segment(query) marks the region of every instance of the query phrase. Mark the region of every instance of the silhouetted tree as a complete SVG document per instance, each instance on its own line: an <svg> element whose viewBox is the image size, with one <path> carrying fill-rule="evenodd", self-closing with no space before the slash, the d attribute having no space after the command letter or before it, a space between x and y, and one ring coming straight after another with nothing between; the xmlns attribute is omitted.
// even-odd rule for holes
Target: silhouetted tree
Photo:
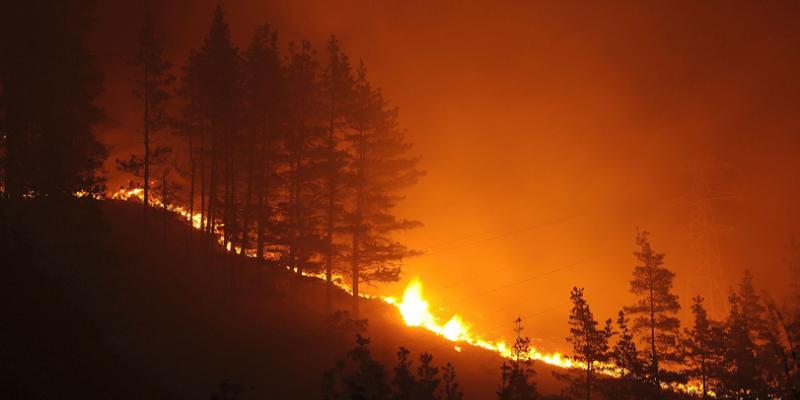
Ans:
<svg viewBox="0 0 800 400"><path fill-rule="evenodd" d="M414 398L420 400L435 400L439 399L436 392L441 381L438 377L439 369L433 365L433 356L428 352L420 354L420 365L417 371L418 375L417 388Z"/></svg>
<svg viewBox="0 0 800 400"><path fill-rule="evenodd" d="M753 276L749 271L745 271L737 292L730 295L730 312L726 325L726 331L728 338L727 354L725 358L728 363L728 388L737 395L755 398L763 398L770 397L777 384L777 380L781 373L779 355L775 353L776 348L769 343L774 340L771 336L765 316L765 308L760 297L756 292L753 282Z"/></svg>
<svg viewBox="0 0 800 400"><path fill-rule="evenodd" d="M143 156L134 154L127 160L117 160L117 168L120 170L138 177L143 177L148 164L150 171L155 171L158 178L158 183L157 187L160 199L161 206L167 209L172 193L169 188L168 179L174 167L174 161L172 158L172 148L165 146L159 146L148 152L149 154L149 163L145 161Z"/></svg>
<svg viewBox="0 0 800 400"><path fill-rule="evenodd" d="M146 208L149 204L151 160L151 144L152 136L167 125L166 103L170 96L168 89L174 79L170 72L171 64L163 58L164 49L161 40L157 37L151 16L148 11L139 33L139 51L134 64L137 70L137 85L133 92L136 97L143 101L143 169L142 173L144 194L143 204Z"/></svg>
<svg viewBox="0 0 800 400"><path fill-rule="evenodd" d="M191 109L200 133L200 150L201 205L205 223L204 230L209 233L215 232L216 220L221 217L221 223L224 230L225 243L229 242L235 230L235 182L236 174L234 160L239 113L242 97L241 80L241 64L238 50L230 41L230 30L221 7L217 6L213 18L211 27L204 40L202 47L198 50L192 50L184 68L184 77L181 91ZM220 183L223 187L223 198L220 204Z"/></svg>
<svg viewBox="0 0 800 400"><path fill-rule="evenodd" d="M643 367L639 357L639 352L636 347L634 336L628 326L629 320L625 316L624 310L619 310L617 321L618 335L619 338L614 346L611 354L611 358L615 365L621 369L623 378L629 377L635 379L640 379L643 372Z"/></svg>
<svg viewBox="0 0 800 400"><path fill-rule="evenodd" d="M607 380L606 387L602 389L608 398L621 399L632 399L645 398L653 391L651 386L644 381L644 366L640 358L640 354L636 346L635 339L633 333L629 327L629 321L626 317L624 311L620 310L616 321L618 338L610 353L610 359L616 367L620 369L621 376L615 380Z"/></svg>
<svg viewBox="0 0 800 400"><path fill-rule="evenodd" d="M2 170L4 174L3 183L6 196L17 200L24 195L50 198L71 196L78 191L100 194L104 191L103 180L97 173L107 155L104 147L95 138L91 129L103 116L103 111L93 103L102 89L102 78L86 45L86 40L95 21L92 15L94 1L82 0L48 1L34 0L4 5L0 16L0 128L3 138L4 153Z"/></svg>
<svg viewBox="0 0 800 400"><path fill-rule="evenodd" d="M377 400L388 399L391 393L390 386L386 383L387 375L383 365L373 359L368 347L370 340L357 333L356 338L356 347L347 353L348 363L338 363L335 370L326 372L323 378L323 385L325 399L373 399Z"/></svg>
<svg viewBox="0 0 800 400"><path fill-rule="evenodd" d="M593 380L597 367L602 368L602 364L610 360L608 339L614 334L611 327L611 319L607 320L604 329L598 329L598 325L593 316L588 303L584 298L584 289L574 287L570 295L573 306L569 317L570 335L565 339L573 346L573 354L572 359L585 364L585 377L581 384L585 390L586 399L590 400L592 396Z"/></svg>
<svg viewBox="0 0 800 400"><path fill-rule="evenodd" d="M532 367L532 361L529 356L530 350L529 346L530 338L521 336L522 326L520 317L515 321L515 330L516 338L512 350L512 358L508 363L504 362L501 367L501 381L497 392L499 400L529 400L538 398L538 395L535 383L530 381L535 372Z"/></svg>
<svg viewBox="0 0 800 400"><path fill-rule="evenodd" d="M284 95L283 69L279 56L276 31L271 29L267 23L257 29L245 53L245 98L246 106L244 120L245 132L245 168L247 182L243 214L241 248L245 251L250 247L248 236L250 221L255 213L255 248L257 258L263 258L268 232L267 225L273 215L272 199L277 197L278 183L276 170L279 165L279 146L281 138L281 118Z"/></svg>
<svg viewBox="0 0 800 400"><path fill-rule="evenodd" d="M331 294L333 284L332 279L335 261L341 257L343 247L334 241L334 234L341 229L344 212L345 191L343 186L346 181L344 168L347 164L348 153L341 145L348 126L348 122L353 111L354 81L348 57L341 52L337 38L332 36L328 43L328 63L323 72L321 87L321 93L326 116L326 135L322 149L324 171L322 182L322 189L326 198L324 221L324 244L323 254L325 266L326 286L326 312L330 312Z"/></svg>
<svg viewBox="0 0 800 400"><path fill-rule="evenodd" d="M443 393L442 400L463 400L464 396L460 390L459 385L456 380L456 376L455 367L451 363L447 363L443 368L443 374L442 378L443 386Z"/></svg>
<svg viewBox="0 0 800 400"><path fill-rule="evenodd" d="M408 400L413 399L414 393L417 383L415 378L411 371L413 361L412 363L408 358L410 351L404 347L400 347L397 352L398 362L394 369L395 374L392 383L395 387L395 392L394 399L399 400Z"/></svg>
<svg viewBox="0 0 800 400"><path fill-rule="evenodd" d="M701 385L701 392L703 399L709 398L711 370L717 362L716 357L713 333L711 327L711 323L708 318L707 313L703 305L703 297L697 296L693 298L692 312L694 319L692 330L686 329L685 334L684 345L686 351L688 371L688 376L698 380Z"/></svg>
<svg viewBox="0 0 800 400"><path fill-rule="evenodd" d="M791 326L784 318L783 313L773 301L765 294L765 301L768 312L768 327L767 346L772 349L776 359L775 363L780 365L782 375L778 378L776 396L786 398L791 398L796 400L800 400L800 390L797 389L800 384L800 365L798 362L798 356L794 341L796 339L792 331Z"/></svg>
<svg viewBox="0 0 800 400"><path fill-rule="evenodd" d="M756 399L759 386L759 375L756 356L757 352L756 345L751 339L748 322L742 310L741 300L738 294L734 292L729 295L729 302L730 308L728 317L725 323L725 346L723 355L725 362L725 373L721 380L720 391L722 396L727 396L739 399Z"/></svg>
<svg viewBox="0 0 800 400"><path fill-rule="evenodd" d="M318 78L318 64L315 60L315 54L309 42L303 40L299 45L291 42L289 49L286 82L287 99L285 156L287 161L284 176L287 194L285 200L281 205L286 229L284 241L289 253L285 255L286 263L300 272L310 270L314 272L318 271L320 263L318 257L321 251L323 241L320 230L323 199L320 179L322 171L321 148L325 131L320 123L323 116L320 101L320 84ZM358 315L354 313L354 317L358 320Z"/></svg>
<svg viewBox="0 0 800 400"><path fill-rule="evenodd" d="M627 314L635 316L633 323L633 331L642 334L643 341L649 348L649 361L647 371L648 378L657 388L662 380L662 373L661 366L662 362L675 362L679 360L679 354L677 353L680 322L676 315L680 308L678 297L671 292L675 273L663 266L664 254L655 252L652 248L649 241L649 231L637 231L636 243L639 248L634 254L639 264L635 266L630 291L640 298L636 304L624 308Z"/></svg>
<svg viewBox="0 0 800 400"><path fill-rule="evenodd" d="M411 146L397 126L397 109L389 107L379 90L373 89L366 79L366 70L362 62L357 75L355 101L352 122L352 131L346 138L350 148L352 161L350 167L354 197L346 218L347 229L353 237L350 256L352 267L353 315L358 316L359 282L389 282L398 280L402 260L416 253L389 235L394 232L421 226L419 222L399 218L391 213L401 198L398 194L399 190L415 183L422 173L415 169L418 159L406 156Z"/></svg>

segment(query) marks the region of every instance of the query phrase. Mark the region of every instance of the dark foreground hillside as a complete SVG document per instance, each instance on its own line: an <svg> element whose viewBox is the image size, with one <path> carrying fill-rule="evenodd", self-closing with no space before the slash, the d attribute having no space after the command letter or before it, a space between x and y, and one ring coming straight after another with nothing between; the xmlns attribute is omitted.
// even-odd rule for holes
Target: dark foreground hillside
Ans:
<svg viewBox="0 0 800 400"><path fill-rule="evenodd" d="M145 225L141 207L133 203L83 200L60 204L36 200L11 208L0 202L0 250L3 262L0 284L0 399L100 398L131 399L153 398L208 399L222 381L234 382L247 388L245 399L321 399L321 375L354 346L354 332L345 319L333 324L323 315L324 287L319 280L303 278L269 264L224 253L218 246L204 245L202 237L167 213L153 211ZM368 319L372 353L391 371L398 345L410 348L415 359L421 351L433 352L436 365L453 362L467 399L494 398L501 360L492 353L466 347L462 353L454 352L452 345L421 330L404 327L394 307L375 301L364 301L362 317ZM554 392L556 387L548 367L535 363L540 392ZM336 291L338 309L347 309L351 301L344 291Z"/></svg>

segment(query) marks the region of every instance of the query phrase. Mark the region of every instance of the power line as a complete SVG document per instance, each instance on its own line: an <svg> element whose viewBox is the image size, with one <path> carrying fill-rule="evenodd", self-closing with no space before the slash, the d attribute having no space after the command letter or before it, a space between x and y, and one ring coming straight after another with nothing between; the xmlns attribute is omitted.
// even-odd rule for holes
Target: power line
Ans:
<svg viewBox="0 0 800 400"><path fill-rule="evenodd" d="M537 224L509 231L499 235L481 239L466 243L449 247L428 253L427 253L422 256L430 256L452 251L471 246L507 237L525 232L550 225L567 221L575 217L575 215L564 217L558 219L552 220Z"/></svg>

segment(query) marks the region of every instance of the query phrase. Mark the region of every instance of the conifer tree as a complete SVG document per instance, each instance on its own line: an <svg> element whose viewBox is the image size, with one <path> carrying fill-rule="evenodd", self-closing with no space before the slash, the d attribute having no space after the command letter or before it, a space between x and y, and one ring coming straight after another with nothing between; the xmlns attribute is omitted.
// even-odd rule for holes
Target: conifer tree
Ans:
<svg viewBox="0 0 800 400"><path fill-rule="evenodd" d="M343 377L349 398L354 399L386 399L390 394L390 388L386 382L386 373L383 365L373 359L368 347L370 340L357 334L356 347L348 353L348 358L353 364L353 369Z"/></svg>
<svg viewBox="0 0 800 400"><path fill-rule="evenodd" d="M619 338L615 344L611 354L611 358L615 365L621 369L623 378L640 379L643 371L642 365L639 359L639 352L637 348L633 334L628 326L629 320L625 316L624 310L620 310L618 314L617 323Z"/></svg>
<svg viewBox="0 0 800 400"><path fill-rule="evenodd" d="M104 190L104 179L97 173L107 156L106 149L94 137L92 127L103 118L103 111L94 103L102 88L102 78L86 45L88 35L94 25L93 2L82 0L28 1L4 5L0 19L0 124L3 140L3 183L6 196L15 200L27 196L47 198L66 198L79 191L100 195Z"/></svg>
<svg viewBox="0 0 800 400"><path fill-rule="evenodd" d="M235 181L236 175L234 160L239 115L242 99L240 53L230 40L230 30L221 7L216 6L211 27L200 49L191 51L185 66L182 93L197 119L197 123L201 132L200 143L200 167L201 189L201 204L203 209L205 223L204 230L209 233L214 232L218 218L224 230L225 242L229 242L235 228ZM222 199L220 199L220 186L223 186Z"/></svg>
<svg viewBox="0 0 800 400"><path fill-rule="evenodd" d="M658 388L662 380L662 364L666 362L675 362L679 361L679 355L676 351L678 344L678 335L680 322L676 315L680 308L678 297L671 292L675 274L664 266L664 254L655 252L650 244L648 231L637 231L636 243L639 248L634 254L639 264L635 266L630 291L640 299L633 305L625 308L626 313L635 317L633 324L633 331L640 334L644 344L648 347L649 357L647 368L647 377Z"/></svg>
<svg viewBox="0 0 800 400"><path fill-rule="evenodd" d="M413 399L414 394L414 390L417 384L416 380L411 371L413 362L408 359L410 351L404 347L400 347L397 352L398 362L394 369L394 377L392 381L396 391L393 399L400 400L408 400Z"/></svg>
<svg viewBox="0 0 800 400"><path fill-rule="evenodd" d="M516 338L512 350L512 358L508 363L504 362L501 367L501 381L497 392L499 400L532 400L538 398L538 395L535 383L530 381L535 373L532 367L532 361L529 356L530 349L529 348L530 338L521 336L522 326L522 321L519 317L515 322L515 330Z"/></svg>
<svg viewBox="0 0 800 400"><path fill-rule="evenodd" d="M281 130L284 98L285 94L284 87L283 67L280 60L277 42L277 32L266 23L257 29L245 53L245 100L246 106L244 119L245 133L245 160L246 182L245 200L243 214L241 246L244 252L250 247L248 236L251 219L255 219L255 248L258 259L263 258L267 235L267 225L273 215L272 199L277 198L278 184L276 170L279 165L279 148L282 137Z"/></svg>
<svg viewBox="0 0 800 400"><path fill-rule="evenodd" d="M776 374L780 373L774 357L773 350L768 344L769 334L767 322L765 318L765 308L760 297L757 293L753 283L753 277L749 270L745 270L737 292L730 295L731 311L728 321L728 331L731 345L729 359L733 361L732 366L732 375L734 386L747 391L758 397L769 397L769 383Z"/></svg>
<svg viewBox="0 0 800 400"><path fill-rule="evenodd" d="M643 379L644 367L640 357L640 352L638 351L633 333L629 327L629 321L626 317L624 311L620 310L616 321L618 338L610 353L610 359L616 367L620 369L621 375L619 379L610 381L604 391L607 398L624 399L636 399L646 397L653 392L652 387L646 384Z"/></svg>
<svg viewBox="0 0 800 400"><path fill-rule="evenodd" d="M738 294L734 292L729 295L729 314L725 324L726 345L724 350L725 370L722 380L720 389L721 395L741 399L756 398L759 390L759 380L760 372L757 367L756 350L756 345L751 338L747 318L743 312L741 300Z"/></svg>
<svg viewBox="0 0 800 400"><path fill-rule="evenodd" d="M711 326L711 322L708 318L707 313L703 305L703 296L697 296L693 298L692 312L694 319L692 330L686 329L686 336L684 340L684 345L687 355L688 367L688 376L697 379L701 385L701 392L703 399L709 398L710 386L711 388L710 379L716 361L715 340Z"/></svg>
<svg viewBox="0 0 800 400"><path fill-rule="evenodd" d="M611 319L607 320L604 329L598 329L598 325L593 316L588 303L584 298L584 289L574 287L570 295L573 306L569 318L570 334L566 339L573 347L573 359L586 365L585 377L582 384L585 388L586 400L592 399L593 380L599 363L607 362L610 357L608 340L613 334L611 326Z"/></svg>
<svg viewBox="0 0 800 400"><path fill-rule="evenodd" d="M410 158L407 154L411 147L397 126L397 109L389 107L379 90L373 89L366 79L366 70L362 63L358 71L351 133L346 138L351 154L351 166L353 199L346 215L347 229L352 236L350 258L352 267L353 315L358 319L359 282L389 282L399 280L400 266L403 259L416 254L390 235L395 232L420 226L420 222L398 218L392 211L402 198L397 191L416 183L422 173L415 169L418 158Z"/></svg>
<svg viewBox="0 0 800 400"><path fill-rule="evenodd" d="M460 391L459 386L456 380L456 376L455 367L451 363L447 363L443 368L443 372L442 381L444 385L443 388L443 400L463 400L464 397L463 392Z"/></svg>
<svg viewBox="0 0 800 400"><path fill-rule="evenodd" d="M166 110L166 104L170 96L168 89L174 79L170 72L171 65L163 56L164 48L161 40L157 37L151 15L148 11L139 33L139 51L134 64L138 73L137 84L133 94L143 102L143 154L142 158L143 168L142 174L143 182L143 204L145 208L149 205L151 170L151 146L152 136L167 125L168 121Z"/></svg>
<svg viewBox="0 0 800 400"><path fill-rule="evenodd" d="M325 244L323 249L326 283L326 311L330 312L331 295L334 264L341 256L341 246L334 241L334 234L341 229L344 210L345 187L345 169L348 154L342 147L342 142L348 127L348 121L353 111L354 81L348 57L340 49L338 40L332 35L328 43L328 64L323 72L321 89L326 119L326 135L322 149L323 153L324 172L322 184L322 189L326 198L324 221L324 238Z"/></svg>
<svg viewBox="0 0 800 400"><path fill-rule="evenodd" d="M290 43L286 79L286 128L287 134L285 145L286 166L284 179L287 193L282 209L286 228L284 241L287 248L286 263L300 272L311 270L316 273L320 264L318 258L322 245L320 229L322 202L320 179L322 168L320 157L322 139L325 132L320 123L322 116L319 91L318 64L315 60L315 54L309 42L303 40L300 44Z"/></svg>
<svg viewBox="0 0 800 400"><path fill-rule="evenodd" d="M422 353L420 356L420 365L417 371L418 378L417 381L417 389L415 393L414 399L421 400L438 400L437 391L438 387L441 381L438 377L439 369L433 365L433 356L429 353Z"/></svg>

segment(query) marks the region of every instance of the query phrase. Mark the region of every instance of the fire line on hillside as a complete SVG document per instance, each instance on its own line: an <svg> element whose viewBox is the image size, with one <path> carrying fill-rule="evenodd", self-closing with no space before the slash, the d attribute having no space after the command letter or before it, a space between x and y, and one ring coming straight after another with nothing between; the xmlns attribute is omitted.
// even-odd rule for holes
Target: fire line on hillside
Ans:
<svg viewBox="0 0 800 400"><path fill-rule="evenodd" d="M471 332L468 325L459 314L455 314L442 325L440 318L430 312L430 305L423 295L423 285L419 278L415 278L406 286L401 300L388 296L381 296L359 293L359 297L369 299L380 300L395 307L406 326L422 328L454 343L454 350L459 352L463 351L462 343L493 352L507 359L514 358L511 349L504 340L488 340ZM527 354L527 358L561 368L585 368L585 364L574 361L558 352L544 353L532 347ZM159 199L152 199L152 207L160 207L179 215L187 220L191 219L193 228L198 229L202 226L201 213L191 215L185 207L174 205L163 206ZM112 194L110 199L143 202L143 188L132 189L120 189ZM615 365L607 363L598 363L599 371L610 376L618 376L622 373ZM674 384L673 388L692 394L701 393L701 388L695 384ZM333 282L343 290L352 295L352 290L345 282L342 276L334 276ZM217 242L228 251L240 252L240 249L233 247L230 242L225 243L221 234L217 231ZM325 280L325 273L317 274L302 272L302 276ZM254 253L247 253L247 257L255 257ZM285 268L293 270L290 266Z"/></svg>

